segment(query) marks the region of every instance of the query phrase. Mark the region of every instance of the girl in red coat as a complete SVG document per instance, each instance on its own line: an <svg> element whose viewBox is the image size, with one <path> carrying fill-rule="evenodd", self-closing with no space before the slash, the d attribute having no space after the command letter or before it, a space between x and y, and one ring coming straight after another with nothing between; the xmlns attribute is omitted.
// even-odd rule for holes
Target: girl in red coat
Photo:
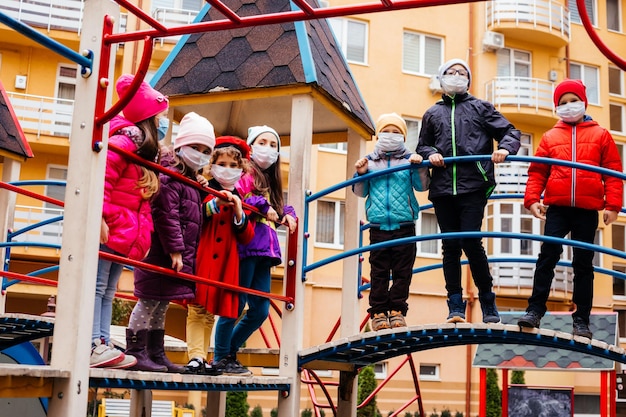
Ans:
<svg viewBox="0 0 626 417"><path fill-rule="evenodd" d="M245 169L250 150L246 142L239 138L231 136L224 136L216 139L216 145L211 160L210 171L212 178L208 183L208 187L222 192L225 198L208 195L203 204L204 221L197 253L197 275L209 279L234 285L239 285L239 258L237 250L237 243L247 244L254 236L254 227L243 210L241 198L234 185L240 178ZM198 283L196 287L196 299L188 305L187 328L187 339L189 362L186 369L191 373L216 374L215 370L205 362L215 315L237 319L239 293L206 284Z"/></svg>
<svg viewBox="0 0 626 417"><path fill-rule="evenodd" d="M616 220L622 206L623 196L623 184L621 179L582 169L532 162L528 171L529 175L525 194L524 205L536 217L545 221L544 235L562 238L571 232L571 240L593 243L598 225L598 211L604 210L603 219L606 226ZM585 114L587 105L586 88L581 81L568 79L558 84L553 95L557 115L562 119L543 135L535 156L587 164L621 172L622 165L617 147L609 132ZM562 244L543 242L536 265L532 294L529 300L526 314L517 321L521 327L539 327L541 319L546 312L546 305L556 265L562 252ZM593 251L574 247L572 264L574 272L573 302L577 305L573 315L573 335L591 338L592 334L589 328L589 319L593 297ZM542 192L545 197L541 203Z"/></svg>

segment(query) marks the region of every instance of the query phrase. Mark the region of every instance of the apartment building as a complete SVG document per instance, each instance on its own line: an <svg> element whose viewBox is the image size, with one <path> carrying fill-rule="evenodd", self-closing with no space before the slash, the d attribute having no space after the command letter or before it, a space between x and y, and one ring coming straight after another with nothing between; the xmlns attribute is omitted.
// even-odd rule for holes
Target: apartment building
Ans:
<svg viewBox="0 0 626 417"><path fill-rule="evenodd" d="M329 20L372 118L392 110L402 115L409 126L409 147L416 144L423 112L439 99L440 88L434 76L440 64L451 58L464 58L472 68L471 94L492 102L524 134L520 155L532 155L542 133L556 122L552 104L552 89L562 78L581 78L588 87L589 115L611 131L626 161L626 81L623 71L609 61L591 41L582 24L575 1L511 1L497 0L348 16ZM36 157L22 164L20 180L65 180L73 110L84 98L74 96L75 79L80 76L77 65L0 25L0 77ZM479 372L471 365L476 346L440 348L412 354L417 367L424 411L449 409L473 416L478 414ZM484 241L490 258L520 257L520 262L493 262L492 267L500 311L523 311L532 286L533 262L539 251L539 241L502 238ZM325 342L340 316L342 263L336 262L307 273L303 346L313 346ZM81 0L64 0L62 9L54 1L6 0L0 10L77 51L81 33ZM308 244L309 264L342 252L346 190L341 188L312 205ZM447 314L446 295L440 268L417 273L412 283L407 322L411 325L443 322ZM47 242L51 247L27 246L11 249L10 270L24 273L56 265L63 224L57 222L13 239L19 242ZM575 387L575 416L599 415L599 383L588 372L526 371L526 382L531 385ZM626 56L623 0L588 0L584 1L595 31L618 56ZM487 208L484 230L540 235L543 226L524 209L520 199L491 200ZM316 192L350 178L344 169L326 169L347 166L346 142L315 145L311 162L310 189ZM622 279L596 274L594 312L618 312L619 334L626 334L626 286ZM200 0L157 0L136 2L166 26L190 23L205 4ZM37 314L46 311L46 302L54 287L23 283L8 288L6 310ZM383 416L401 406L414 392L410 368L403 366L376 399ZM18 196L14 229L62 214L63 208ZM498 166L499 194L524 193L526 162L513 162ZM548 307L552 311L567 311L571 308L572 270L559 266ZM136 71L142 47L135 42L117 46L114 76ZM600 229L595 243L622 251L626 248L626 220L622 215L615 224ZM417 269L441 262L441 249L438 241L418 242ZM173 36L155 41L149 75L155 74L179 39ZM168 313L167 333L184 340L184 309L173 306ZM425 209L417 223L418 234L437 234L437 223L432 209ZM276 393L249 393L249 405L262 404L266 416L276 405ZM598 254L595 265L610 271L626 272L626 260ZM392 373L404 358L396 358L376 365L375 370L379 382ZM144 28L144 24L123 10L118 23L120 31ZM63 200L64 188L60 185L33 186L32 190ZM321 8L361 3L357 0L330 0L321 4ZM273 291L281 292L283 267L277 267ZM132 292L132 276L129 272L122 281L120 291ZM307 391L302 388L301 409L313 407ZM368 293L364 290L358 313L365 318ZM187 402L186 393L162 393L181 403ZM480 322L480 308L470 308L468 319ZM266 345L257 334L249 342L249 347ZM468 278L465 292L470 299L476 292ZM324 380L337 379L337 371L320 373ZM368 262L362 262L362 275L368 278ZM270 374L275 370L259 367L255 373ZM421 204L428 204L426 193L418 194ZM571 248L565 248L564 260L571 260ZM55 280L54 269L42 275ZM282 155L288 165L289 148ZM416 412L415 403L406 410Z"/></svg>

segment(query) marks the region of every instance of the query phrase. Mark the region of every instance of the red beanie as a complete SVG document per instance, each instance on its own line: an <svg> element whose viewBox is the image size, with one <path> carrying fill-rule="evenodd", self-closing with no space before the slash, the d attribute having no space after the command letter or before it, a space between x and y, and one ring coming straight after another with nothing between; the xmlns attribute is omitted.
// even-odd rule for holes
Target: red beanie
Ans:
<svg viewBox="0 0 626 417"><path fill-rule="evenodd" d="M568 93L572 93L574 94L585 103L585 108L587 108L588 102L586 94L586 88L581 80L566 79L559 84L555 89L553 98L554 102L554 106L557 107L560 99L564 94Z"/></svg>
<svg viewBox="0 0 626 417"><path fill-rule="evenodd" d="M141 85L131 100L122 111L125 118L134 123L136 123L156 115L167 109L169 105L167 97L154 89L146 82L142 81ZM120 97L124 96L134 79L134 75L126 74L119 77L116 83L116 89Z"/></svg>
<svg viewBox="0 0 626 417"><path fill-rule="evenodd" d="M238 137L234 136L221 136L216 138L215 150L216 149L230 146L234 147L240 151L244 159L250 159L250 148L248 144L242 139Z"/></svg>

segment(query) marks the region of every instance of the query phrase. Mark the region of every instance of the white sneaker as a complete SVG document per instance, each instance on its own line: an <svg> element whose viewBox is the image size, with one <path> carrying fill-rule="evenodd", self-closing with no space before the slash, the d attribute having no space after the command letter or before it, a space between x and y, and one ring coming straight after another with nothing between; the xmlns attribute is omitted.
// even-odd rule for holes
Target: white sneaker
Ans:
<svg viewBox="0 0 626 417"><path fill-rule="evenodd" d="M118 364L124 360L124 353L108 345L102 343L101 339L94 339L93 344L92 350L90 358L90 367L107 367Z"/></svg>

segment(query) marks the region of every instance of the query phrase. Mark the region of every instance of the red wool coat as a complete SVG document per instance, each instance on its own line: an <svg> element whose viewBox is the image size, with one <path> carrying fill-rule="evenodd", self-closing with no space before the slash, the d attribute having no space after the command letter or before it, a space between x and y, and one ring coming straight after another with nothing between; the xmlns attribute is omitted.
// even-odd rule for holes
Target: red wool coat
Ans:
<svg viewBox="0 0 626 417"><path fill-rule="evenodd" d="M622 206L623 184L621 179L585 170L533 162L529 167L524 202L526 208L539 201L541 194L545 190L543 202L547 206L551 205L581 208L591 210L608 210L620 212ZM608 131L591 119L575 125L568 124L560 121L543 135L535 156L581 163L610 169L621 172L622 164L616 144Z"/></svg>
<svg viewBox="0 0 626 417"><path fill-rule="evenodd" d="M239 286L239 258L237 250L237 243L245 244L252 240L254 233L254 224L246 219L242 226L234 226L234 213L231 207L227 206L221 207L219 213L209 213L204 203L205 217L197 253L197 269L196 274L201 277L207 277L212 280ZM201 305L208 311L216 315L231 318L237 318L239 293L201 283L196 283L196 297L194 303ZM211 195L205 199L205 204L215 198Z"/></svg>

